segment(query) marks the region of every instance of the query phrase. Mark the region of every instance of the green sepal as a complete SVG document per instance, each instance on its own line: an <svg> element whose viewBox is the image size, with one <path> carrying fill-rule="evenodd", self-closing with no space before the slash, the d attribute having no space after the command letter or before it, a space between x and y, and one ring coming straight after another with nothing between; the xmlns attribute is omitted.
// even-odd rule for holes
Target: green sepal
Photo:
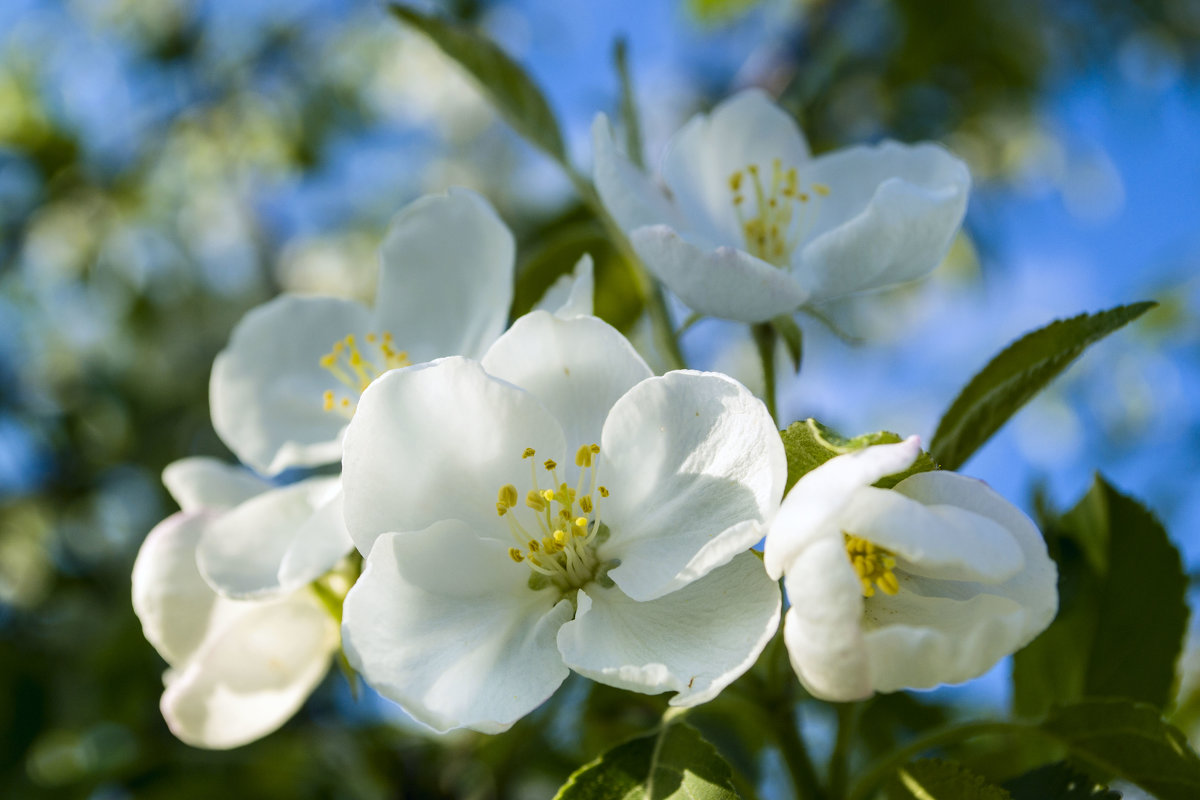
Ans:
<svg viewBox="0 0 1200 800"><path fill-rule="evenodd" d="M894 432L882 431L864 434L851 438L847 438L812 418L792 423L787 429L781 432L788 466L787 486L788 490L806 473L835 457L874 445L899 443L904 439ZM903 472L880 480L876 485L882 488L890 488L911 475L936 469L939 467L927 453L922 452L912 466Z"/></svg>

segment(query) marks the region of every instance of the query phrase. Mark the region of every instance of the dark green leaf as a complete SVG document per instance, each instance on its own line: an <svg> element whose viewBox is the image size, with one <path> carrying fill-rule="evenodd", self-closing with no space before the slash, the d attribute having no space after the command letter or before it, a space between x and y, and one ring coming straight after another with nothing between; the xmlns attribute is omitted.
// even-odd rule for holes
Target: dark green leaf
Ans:
<svg viewBox="0 0 1200 800"><path fill-rule="evenodd" d="M1163 709L1172 696L1175 667L1187 626L1186 579L1178 553L1161 524L1135 500L1120 493L1098 476L1088 494L1057 523L1048 527L1047 534L1060 570L1060 614L1047 631L1014 658L1014 704L1018 714L1041 714L1051 706L1088 697L1124 697Z"/></svg>
<svg viewBox="0 0 1200 800"><path fill-rule="evenodd" d="M957 763L938 759L924 759L910 763L899 771L899 781L915 800L1011 800L1010 794L1005 790L991 783Z"/></svg>
<svg viewBox="0 0 1200 800"><path fill-rule="evenodd" d="M423 33L448 56L465 69L478 83L496 108L519 134L562 164L567 164L567 156L558 123L543 94L522 68L489 39L470 29L446 20L422 14L410 8L393 4L389 8L396 17Z"/></svg>
<svg viewBox="0 0 1200 800"><path fill-rule="evenodd" d="M1101 701L1097 700L1055 709L1040 728L1066 745L1072 759L1092 774L1122 778L1136 784L1162 800L1194 800L1200 796L1200 757L1191 749L1182 733L1162 720L1158 710L1148 705L1115 700Z"/></svg>
<svg viewBox="0 0 1200 800"><path fill-rule="evenodd" d="M799 371L802 362L803 350L803 335L801 329L792 317L785 315L781 315L772 319L771 324L784 343L795 372Z"/></svg>
<svg viewBox="0 0 1200 800"><path fill-rule="evenodd" d="M1015 341L999 354L969 382L942 417L930 446L931 456L946 469L957 469L1019 409L1091 344L1135 319L1157 304L1150 302L1140 302L1099 312L1056 321Z"/></svg>
<svg viewBox="0 0 1200 800"><path fill-rule="evenodd" d="M689 726L681 723L666 723L657 734L636 738L613 748L596 760L576 771L559 791L554 800L740 800L733 787L730 768L711 745Z"/></svg>
<svg viewBox="0 0 1200 800"><path fill-rule="evenodd" d="M1003 783L1013 800L1121 800L1121 794L1108 788L1073 768L1065 762L1058 762L1040 767Z"/></svg>
<svg viewBox="0 0 1200 800"><path fill-rule="evenodd" d="M812 418L795 422L781 433L788 465L787 490L791 488L800 477L834 457L873 445L899 443L903 438L894 433L883 431L865 434L851 438L846 438ZM900 474L883 479L876 484L884 488L890 488L904 478L916 473L936 469L936 464L923 452L911 468Z"/></svg>
<svg viewBox="0 0 1200 800"><path fill-rule="evenodd" d="M640 168L644 168L643 148L639 115L637 110L636 99L628 67L627 52L627 40L620 38L614 43L614 64L617 70L620 88L620 117L625 131L626 153L632 163Z"/></svg>

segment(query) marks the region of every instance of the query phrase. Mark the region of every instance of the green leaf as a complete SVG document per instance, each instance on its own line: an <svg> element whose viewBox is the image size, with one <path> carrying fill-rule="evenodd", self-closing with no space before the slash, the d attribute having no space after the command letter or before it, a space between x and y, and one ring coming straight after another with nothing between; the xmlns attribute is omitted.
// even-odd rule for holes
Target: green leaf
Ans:
<svg viewBox="0 0 1200 800"><path fill-rule="evenodd" d="M625 130L626 146L626 153L632 163L639 168L644 168L644 161L640 119L637 109L636 100L628 67L627 50L627 42L623 37L615 41L613 55L620 88L620 116Z"/></svg>
<svg viewBox="0 0 1200 800"><path fill-rule="evenodd" d="M1200 796L1200 757L1190 748L1184 735L1177 729L1162 720L1157 709L1147 705L1117 700L1097 701L1055 709L1041 725L1041 729L1066 744L1072 760L1087 768L1089 773L1122 778L1136 784L1161 800L1194 800Z"/></svg>
<svg viewBox="0 0 1200 800"><path fill-rule="evenodd" d="M1047 526L1048 543L1060 569L1060 612L1055 621L1041 636L1014 657L1014 710L1025 716L1040 715L1053 705L1090 697L1123 697L1164 709L1172 697L1175 668L1187 627L1188 611L1185 598L1187 581L1178 552L1161 524L1142 505L1097 477L1086 496L1058 521Z"/></svg>
<svg viewBox="0 0 1200 800"><path fill-rule="evenodd" d="M938 759L924 759L910 763L898 771L899 781L915 800L1012 800L1009 792L991 783L957 763Z"/></svg>
<svg viewBox="0 0 1200 800"><path fill-rule="evenodd" d="M1064 761L1043 766L1007 781L1003 785L1011 795L1013 800L1121 800L1121 794L1108 788L1073 768Z"/></svg>
<svg viewBox="0 0 1200 800"><path fill-rule="evenodd" d="M969 382L942 417L931 443L930 454L945 469L956 470L1017 411L1091 344L1140 316L1157 303L1141 302L1054 322L1017 340L995 357Z"/></svg>
<svg viewBox="0 0 1200 800"><path fill-rule="evenodd" d="M473 30L444 19L426 15L404 6L393 4L388 7L392 14L425 35L449 57L458 63L476 80L491 102L515 130L527 140L564 165L568 163L562 136L557 121L541 91L523 69L492 41Z"/></svg>
<svg viewBox="0 0 1200 800"><path fill-rule="evenodd" d="M781 315L771 319L771 324L784 343L793 367L793 372L799 372L802 361L803 351L803 332L793 318L787 315Z"/></svg>
<svg viewBox="0 0 1200 800"><path fill-rule="evenodd" d="M575 772L555 796L555 800L741 800L733 787L730 767L710 744L693 728L685 724L666 722L657 734L637 738L617 746Z"/></svg>
<svg viewBox="0 0 1200 800"><path fill-rule="evenodd" d="M791 488L803 475L834 457L877 444L892 444L902 441L902 436L886 431L865 434L851 438L846 438L814 419L794 422L781 433L788 465L787 490ZM890 488L909 475L938 468L927 454L922 453L912 467L900 474L886 477L876 484L883 488Z"/></svg>

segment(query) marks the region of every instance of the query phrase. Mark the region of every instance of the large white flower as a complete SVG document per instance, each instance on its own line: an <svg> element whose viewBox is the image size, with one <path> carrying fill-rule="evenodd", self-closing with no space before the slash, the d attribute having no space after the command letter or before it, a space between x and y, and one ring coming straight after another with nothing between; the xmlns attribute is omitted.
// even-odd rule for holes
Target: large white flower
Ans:
<svg viewBox="0 0 1200 800"><path fill-rule="evenodd" d="M693 705L711 698L751 665L778 625L780 594L749 547L761 538L781 496L786 467L779 434L761 402L733 380L717 374L675 372L656 378L619 332L592 316L565 320L543 312L523 316L478 362L453 357L387 374L366 390L346 436L343 472L347 526L361 552L369 553L363 574L346 599L343 634L347 656L371 685L438 731L463 726L487 732L501 732L552 694L571 669L603 683L649 693L675 691L673 705Z"/></svg>
<svg viewBox="0 0 1200 800"><path fill-rule="evenodd" d="M339 645L338 622L309 584L323 576L324 590L335 599L347 590L343 577L326 574L350 547L337 502L333 514L321 499L341 494L322 477L277 490L246 471L209 459L195 458L173 463L164 473L164 481L182 509L154 527L141 547L132 573L132 601L145 635L169 665L160 709L175 736L194 746L219 749L239 746L274 731L293 715L324 676ZM201 573L207 565L221 582L231 582L259 600L234 600L216 591ZM238 538L248 543L243 552L221 552Z"/></svg>
<svg viewBox="0 0 1200 800"><path fill-rule="evenodd" d="M847 701L906 688L926 688L975 678L1007 655L1027 644L1051 622L1057 610L1056 570L1038 530L1028 517L982 482L946 471L916 473L887 490L871 484L908 468L920 453L920 441L914 436L902 443L870 447L834 458L803 476L789 493L766 538L765 564L771 576L784 576L789 603L784 633L792 664L803 684L818 698Z"/></svg>
<svg viewBox="0 0 1200 800"><path fill-rule="evenodd" d="M464 189L451 189L447 194L422 197L403 209L392 222L381 249L381 265L374 309L347 299L285 294L250 311L235 328L228 346L215 359L210 386L210 402L214 429L239 459L263 474L275 474L286 468L336 462L341 457L340 438L363 389L378 375L389 369L452 354L479 355L504 331L512 296L514 237L483 197Z"/></svg>
<svg viewBox="0 0 1200 800"><path fill-rule="evenodd" d="M893 142L848 148L812 159L796 122L758 90L746 90L719 104L710 114L693 117L670 141L662 172L666 193L618 151L608 119L599 114L593 126L595 183L602 200L648 267L692 308L703 314L756 323L794 310L803 303L915 279L931 271L943 258L962 220L971 181L965 165L941 147L928 143L910 146Z"/></svg>

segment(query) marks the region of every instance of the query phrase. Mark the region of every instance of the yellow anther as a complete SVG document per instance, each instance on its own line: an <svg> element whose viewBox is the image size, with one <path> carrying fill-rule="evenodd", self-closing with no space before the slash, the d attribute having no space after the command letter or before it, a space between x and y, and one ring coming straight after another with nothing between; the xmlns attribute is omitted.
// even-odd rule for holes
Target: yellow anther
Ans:
<svg viewBox="0 0 1200 800"><path fill-rule="evenodd" d="M609 495L609 491L606 487L601 485L601 486L596 487L602 498L607 498Z"/></svg>
<svg viewBox="0 0 1200 800"><path fill-rule="evenodd" d="M378 338L375 333L369 333L365 335L365 339L368 343L372 343L372 344L376 342Z"/></svg>
<svg viewBox="0 0 1200 800"><path fill-rule="evenodd" d="M541 492L541 496L547 504L554 500L555 494L552 490L548 489Z"/></svg>
<svg viewBox="0 0 1200 800"><path fill-rule="evenodd" d="M731 190L737 193L740 189L743 176L742 171L737 171L730 176L729 183Z"/></svg>
<svg viewBox="0 0 1200 800"><path fill-rule="evenodd" d="M599 454L600 450L600 446L596 443L590 444L590 449L593 454Z"/></svg>
<svg viewBox="0 0 1200 800"><path fill-rule="evenodd" d="M580 516L575 519L574 522L575 527L579 528L586 529L587 525L587 518Z"/></svg>
<svg viewBox="0 0 1200 800"><path fill-rule="evenodd" d="M566 543L567 537L565 532L560 529L556 529L553 533L553 538L556 544L561 547Z"/></svg>
<svg viewBox="0 0 1200 800"><path fill-rule="evenodd" d="M344 398L341 399L340 405L343 409L347 409L351 406L351 402L349 398Z"/></svg>
<svg viewBox="0 0 1200 800"><path fill-rule="evenodd" d="M593 452L589 445L581 445L578 449L575 458L576 465L580 467L590 467L593 460Z"/></svg>
<svg viewBox="0 0 1200 800"><path fill-rule="evenodd" d="M325 411L331 411L334 407L334 393L328 390L324 392L323 399L323 407Z"/></svg>
<svg viewBox="0 0 1200 800"><path fill-rule="evenodd" d="M537 511L541 511L545 509L546 503L541 493L531 490L526 494L526 505L531 508Z"/></svg>
<svg viewBox="0 0 1200 800"><path fill-rule="evenodd" d="M322 367L327 369L333 367L336 363L338 355L335 351L322 357L319 362Z"/></svg>
<svg viewBox="0 0 1200 800"><path fill-rule="evenodd" d="M579 505L581 510L585 513L591 513L593 509L593 503L590 495L585 495L579 499Z"/></svg>
<svg viewBox="0 0 1200 800"><path fill-rule="evenodd" d="M869 541L848 533L844 533L845 546L848 557L861 583L863 596L869 598L874 596L877 589L889 595L896 595L900 589L899 581L893 570L896 565L896 560L890 551L880 547Z"/></svg>
<svg viewBox="0 0 1200 800"><path fill-rule="evenodd" d="M530 458L536 456L536 451L532 448L527 447L523 452L522 457L524 459Z"/></svg>
<svg viewBox="0 0 1200 800"><path fill-rule="evenodd" d="M552 459L548 459L543 464L544 468L548 471L553 471L557 467L557 463Z"/></svg>
<svg viewBox="0 0 1200 800"><path fill-rule="evenodd" d="M499 489L498 494L498 503L510 508L516 506L519 497L518 492L515 486L511 484L506 484Z"/></svg>
<svg viewBox="0 0 1200 800"><path fill-rule="evenodd" d="M746 171L752 176L757 176L759 171L757 164L751 164L747 166Z"/></svg>
<svg viewBox="0 0 1200 800"><path fill-rule="evenodd" d="M347 346L352 348L355 347L356 337L352 334L348 334L344 339L344 341Z"/></svg>
<svg viewBox="0 0 1200 800"><path fill-rule="evenodd" d="M541 547L540 543L536 540L530 539L528 543L528 549L531 553L535 553L539 551Z"/></svg>
<svg viewBox="0 0 1200 800"><path fill-rule="evenodd" d="M829 186L821 183L813 183L811 186L814 192L824 197L829 195L831 191Z"/></svg>
<svg viewBox="0 0 1200 800"><path fill-rule="evenodd" d="M508 511L509 507L502 502L496 502L496 509L499 516L504 516Z"/></svg>
<svg viewBox="0 0 1200 800"><path fill-rule="evenodd" d="M508 549L509 556L512 560L517 563L524 561L524 557L520 550L514 547Z"/></svg>
<svg viewBox="0 0 1200 800"><path fill-rule="evenodd" d="M542 538L542 549L548 554L553 555L559 551L559 547L558 543L553 536L547 536Z"/></svg>

